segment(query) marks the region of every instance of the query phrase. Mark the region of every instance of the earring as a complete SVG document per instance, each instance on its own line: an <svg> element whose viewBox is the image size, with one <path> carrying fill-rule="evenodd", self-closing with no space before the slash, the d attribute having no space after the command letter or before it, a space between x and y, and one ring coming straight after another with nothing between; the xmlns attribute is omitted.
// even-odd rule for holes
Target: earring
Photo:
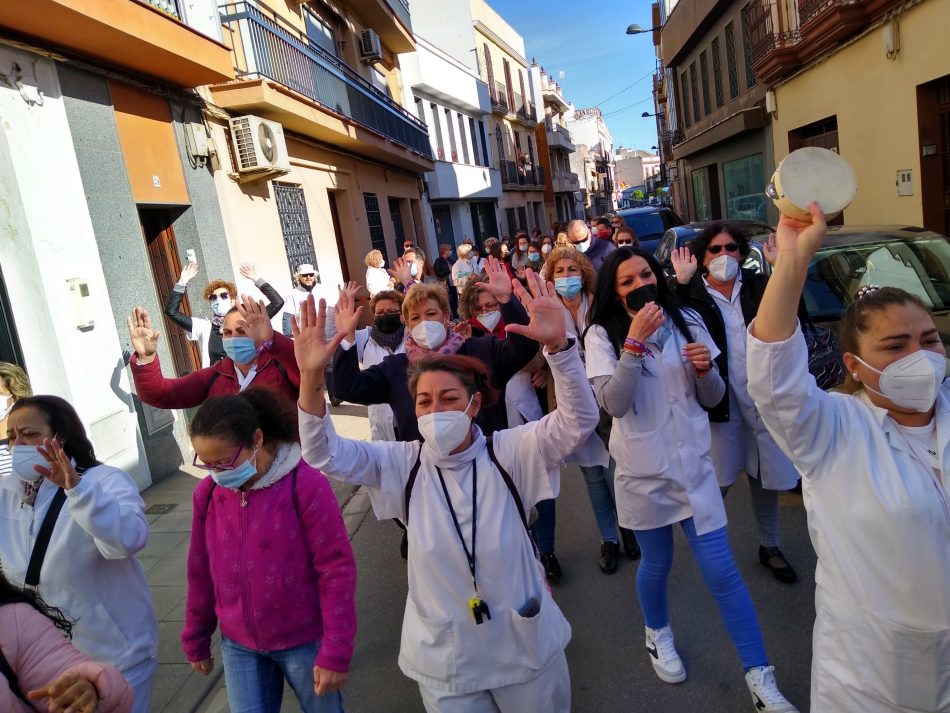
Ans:
<svg viewBox="0 0 950 713"><path fill-rule="evenodd" d="M859 381L859 376L857 372L853 372L852 375L852 376L855 381Z"/></svg>

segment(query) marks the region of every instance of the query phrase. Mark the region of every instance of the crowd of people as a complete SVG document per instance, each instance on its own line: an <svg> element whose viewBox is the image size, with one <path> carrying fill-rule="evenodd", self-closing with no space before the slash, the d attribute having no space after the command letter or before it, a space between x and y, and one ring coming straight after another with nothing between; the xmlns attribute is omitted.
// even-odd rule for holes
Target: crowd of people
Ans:
<svg viewBox="0 0 950 713"><path fill-rule="evenodd" d="M286 681L305 713L341 711L356 635L356 562L328 476L366 488L376 516L400 525L409 584L397 662L430 712L568 713L572 690L565 651L572 629L552 586L564 574L555 553L556 504L566 463L579 466L596 523L597 565L605 575L616 573L620 556L638 560L636 586L648 662L666 684L685 682L688 672L677 651L668 596L675 527L682 531L732 642L755 710L777 713L798 710L781 694L752 600L729 544L724 498L744 471L759 537L758 561L782 584L795 583L798 573L780 550L779 495L802 481L809 528L818 559L811 704L814 713L950 711L950 434L950 390L944 385L946 352L929 311L917 297L895 288L864 289L847 308L839 333L849 380L838 394L822 391L808 372L808 350L797 319L808 266L825 235L825 216L813 203L810 223L783 217L765 250L771 277L742 269L749 241L729 222L712 223L665 267L638 247L637 235L617 216L557 225L553 235L519 232L514 237L440 246L434 262L410 240L390 267L378 249L367 254L365 286L351 281L329 296L311 264L297 266L294 291L284 300L246 263L240 273L260 289L266 300L240 296L234 283L215 279L204 288L212 319L184 315L182 301L198 265L188 264L165 304L166 315L200 345L202 368L181 378L165 377L158 356L159 336L146 309L136 308L128 318L132 377L140 401L158 408L197 408L189 424L194 467L207 474L194 489L182 649L194 671L212 672L212 637L218 629L231 711L277 713ZM145 575L135 556L149 539L143 501L129 474L99 461L78 413L62 398L34 394L23 370L0 363L0 710L148 711L158 652L157 624ZM341 400L369 406L370 439L357 441L337 434L329 405Z"/></svg>

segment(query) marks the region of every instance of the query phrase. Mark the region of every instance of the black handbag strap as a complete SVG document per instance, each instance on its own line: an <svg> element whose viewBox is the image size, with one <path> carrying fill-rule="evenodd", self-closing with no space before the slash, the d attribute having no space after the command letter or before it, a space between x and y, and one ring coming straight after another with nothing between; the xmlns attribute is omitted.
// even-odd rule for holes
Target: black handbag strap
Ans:
<svg viewBox="0 0 950 713"><path fill-rule="evenodd" d="M0 648L0 672L6 680L11 691L14 695L29 706L33 705L28 700L20 687L15 673Z"/></svg>
<svg viewBox="0 0 950 713"><path fill-rule="evenodd" d="M64 488L58 488L54 495L46 514L40 527L38 535L32 550L26 574L24 586L35 590L38 588L41 570L51 539L55 525L66 499Z"/></svg>

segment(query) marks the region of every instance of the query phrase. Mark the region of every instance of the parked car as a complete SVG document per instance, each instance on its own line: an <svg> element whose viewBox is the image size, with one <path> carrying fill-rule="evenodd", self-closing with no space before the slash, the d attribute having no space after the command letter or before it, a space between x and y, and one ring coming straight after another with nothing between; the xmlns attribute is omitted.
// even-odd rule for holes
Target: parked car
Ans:
<svg viewBox="0 0 950 713"><path fill-rule="evenodd" d="M661 238L666 231L677 226L683 225L683 220L669 208L662 206L649 206L638 208L618 210L617 215L623 218L627 226L634 230L638 238L641 248L650 252L654 251Z"/></svg>
<svg viewBox="0 0 950 713"><path fill-rule="evenodd" d="M654 254L656 258L667 270L671 269L669 264L671 252L675 249L686 246L706 227L715 221L696 221L671 228L666 230L657 246ZM766 223L756 220L729 220L730 224L735 225L751 240L758 236L767 237L769 233L774 232L774 228Z"/></svg>

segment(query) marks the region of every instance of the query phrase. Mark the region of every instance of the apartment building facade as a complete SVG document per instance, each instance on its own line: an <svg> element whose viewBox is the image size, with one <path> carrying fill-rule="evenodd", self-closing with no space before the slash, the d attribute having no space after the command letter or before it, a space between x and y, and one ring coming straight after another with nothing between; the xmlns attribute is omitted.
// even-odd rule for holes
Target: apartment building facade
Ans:
<svg viewBox="0 0 950 713"><path fill-rule="evenodd" d="M618 203L615 176L614 150L612 137L599 108L575 109L572 104L565 117L565 126L572 136L577 152L572 158L572 168L578 174L586 218L593 218L615 210Z"/></svg>
<svg viewBox="0 0 950 713"><path fill-rule="evenodd" d="M516 231L537 228L546 232L549 227L544 207L545 171L541 165L536 133L540 118L536 87L532 86L528 62L525 57L524 40L504 19L483 0L471 0L471 9L474 22L480 77L488 86L492 116L489 122L489 142L493 148L495 165L501 173L502 193L499 205L501 215L500 228L502 235L513 236Z"/></svg>
<svg viewBox="0 0 950 713"><path fill-rule="evenodd" d="M540 87L543 106L543 122L537 127L537 141L541 149L541 164L545 171L545 205L549 224L568 221L578 217L577 205L581 203L579 176L571 168L571 155L576 151L570 131L565 126L567 114L571 107L554 77L548 76L542 67L533 64L531 71L534 82Z"/></svg>

